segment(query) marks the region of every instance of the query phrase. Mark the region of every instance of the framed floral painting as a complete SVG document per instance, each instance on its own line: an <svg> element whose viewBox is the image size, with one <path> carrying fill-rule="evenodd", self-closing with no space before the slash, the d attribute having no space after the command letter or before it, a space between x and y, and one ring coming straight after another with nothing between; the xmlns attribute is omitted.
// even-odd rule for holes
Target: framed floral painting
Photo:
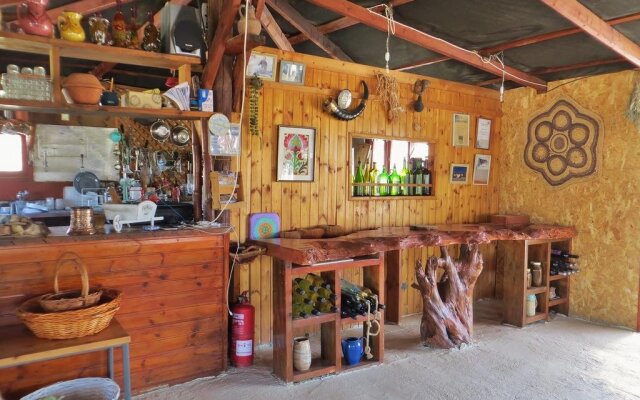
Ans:
<svg viewBox="0 0 640 400"><path fill-rule="evenodd" d="M277 171L277 181L314 181L315 151L315 128L278 125Z"/></svg>

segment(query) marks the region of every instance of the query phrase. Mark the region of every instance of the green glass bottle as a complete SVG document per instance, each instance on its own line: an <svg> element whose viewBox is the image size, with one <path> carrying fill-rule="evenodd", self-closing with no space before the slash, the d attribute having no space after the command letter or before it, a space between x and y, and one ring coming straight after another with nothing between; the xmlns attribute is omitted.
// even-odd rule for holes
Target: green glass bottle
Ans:
<svg viewBox="0 0 640 400"><path fill-rule="evenodd" d="M387 174L384 166L382 166L382 169L376 180L376 183L380 184L379 191L379 195L382 196L387 196L389 193L389 187L387 186L383 186L389 183L389 175Z"/></svg>
<svg viewBox="0 0 640 400"><path fill-rule="evenodd" d="M400 193L400 186L401 180L400 176L397 171L395 164L394 165L391 173L389 176L389 180L392 185L390 189L389 194L392 196L398 196Z"/></svg>
<svg viewBox="0 0 640 400"><path fill-rule="evenodd" d="M316 309L313 305L305 304L299 306L300 310L304 313L309 316L312 315L316 316L320 314L320 311Z"/></svg>
<svg viewBox="0 0 640 400"><path fill-rule="evenodd" d="M313 301L309 299L304 295L299 295L301 294L294 293L292 297L293 303L294 304L313 304Z"/></svg>
<svg viewBox="0 0 640 400"><path fill-rule="evenodd" d="M375 183L377 182L378 170L376 164L376 162L373 162L373 166L369 174L369 179L370 183ZM379 187L377 186L372 186L371 189L371 195L374 196L379 196Z"/></svg>
<svg viewBox="0 0 640 400"><path fill-rule="evenodd" d="M408 172L408 182L410 185L414 185L416 180L416 177L414 172L415 166L415 159L410 159L411 167L411 168ZM412 196L415 195L415 186L410 186L408 188L408 195Z"/></svg>
<svg viewBox="0 0 640 400"><path fill-rule="evenodd" d="M401 195L405 196L409 195L409 187L405 185L408 184L409 180L410 172L407 167L407 161L405 157L403 160L403 167L401 171L399 173L401 182L403 185L401 188Z"/></svg>
<svg viewBox="0 0 640 400"><path fill-rule="evenodd" d="M354 179L354 184L364 183L364 178L361 161L359 159L358 162ZM363 186L358 185L354 185L354 196L363 196L364 191L363 190Z"/></svg>
<svg viewBox="0 0 640 400"><path fill-rule="evenodd" d="M415 159L414 169L413 169L412 173L415 177L415 184L420 185L424 184L423 179L421 163L421 160L417 159L416 161ZM422 196L424 193L424 186L416 186L415 188L414 195L418 196Z"/></svg>
<svg viewBox="0 0 640 400"><path fill-rule="evenodd" d="M300 289L301 289L308 294L314 292L316 292L318 288L310 282L302 278L295 278L294 281L295 285ZM300 293L303 294L305 293Z"/></svg>
<svg viewBox="0 0 640 400"><path fill-rule="evenodd" d="M338 310L337 309L334 304L328 301L322 303L316 304L316 309L317 309L322 313L334 313Z"/></svg>
<svg viewBox="0 0 640 400"><path fill-rule="evenodd" d="M363 188L363 195L366 196L371 196L371 186L367 185L371 182L370 179L370 169L369 164L368 162L365 166L363 174L364 182L366 184Z"/></svg>
<svg viewBox="0 0 640 400"><path fill-rule="evenodd" d="M298 303L294 303L292 306L292 315L293 319L302 318L308 318L310 314L306 312L302 305Z"/></svg>
<svg viewBox="0 0 640 400"><path fill-rule="evenodd" d="M431 172L429 168L429 162L428 158L425 158L422 173L423 179L423 183L429 185L427 184L432 184L431 179ZM432 188L431 186L427 186L424 190L424 195L430 196L432 193Z"/></svg>

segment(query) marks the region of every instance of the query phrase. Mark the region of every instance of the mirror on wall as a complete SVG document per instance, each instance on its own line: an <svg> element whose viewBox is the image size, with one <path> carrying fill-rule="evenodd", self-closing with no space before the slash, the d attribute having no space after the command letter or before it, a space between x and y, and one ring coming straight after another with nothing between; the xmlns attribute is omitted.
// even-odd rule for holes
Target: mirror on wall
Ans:
<svg viewBox="0 0 640 400"><path fill-rule="evenodd" d="M352 135L350 143L350 164L351 168L349 178L351 199L374 198L409 198L434 196L433 171L434 150L435 146L431 143L422 141L389 139L387 138Z"/></svg>

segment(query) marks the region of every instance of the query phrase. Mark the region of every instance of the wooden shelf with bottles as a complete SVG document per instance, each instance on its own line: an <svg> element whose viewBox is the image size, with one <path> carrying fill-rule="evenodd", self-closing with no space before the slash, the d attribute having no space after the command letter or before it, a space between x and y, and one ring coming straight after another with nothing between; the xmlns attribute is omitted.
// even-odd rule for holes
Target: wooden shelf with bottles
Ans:
<svg viewBox="0 0 640 400"><path fill-rule="evenodd" d="M550 275L551 249L557 249L570 252L572 240L536 240L514 241L500 241L497 245L497 261L504 269L503 312L503 323L520 327L543 320L548 320L551 311L567 315L569 311L569 290L570 280L568 275ZM540 286L528 287L527 278L527 269L530 261L539 261L542 265L542 281ZM527 299L528 295L535 295L537 302L536 314L532 316L527 316ZM559 298L549 299L550 287L554 286Z"/></svg>
<svg viewBox="0 0 640 400"><path fill-rule="evenodd" d="M343 319L340 313L340 295L335 301L338 311L334 313L325 313L304 319L293 319L292 282L295 277L302 277L309 273L319 274L330 285L337 295L341 289L340 281L345 269L362 268L363 284L378 295L380 303L384 304L384 252L373 255L345 260L338 260L311 265L300 265L274 258L273 283L273 338L273 366L275 375L286 382L296 382L325 375L378 364L384 360L384 311L381 311L380 326L380 333L376 336L371 337L372 352L374 356L372 360L364 360L355 366L349 366L344 363L341 349L342 331L344 325L366 322L367 316L358 316L355 320L351 318ZM319 337L312 336L311 340L321 340L321 357L312 360L311 368L306 371L296 371L293 366L293 348L294 330L320 327Z"/></svg>
<svg viewBox="0 0 640 400"><path fill-rule="evenodd" d="M364 200L421 200L436 199L432 194L426 195L405 195L401 194L395 195L361 195L363 196L354 195L356 188L363 187L365 192L373 190L379 192L381 188L387 188L388 192L393 188L397 188L400 192L404 188L420 188L424 190L430 189L435 185L431 184L387 184L371 183L359 183L351 182L351 191L349 195L349 200L355 200L353 201Z"/></svg>

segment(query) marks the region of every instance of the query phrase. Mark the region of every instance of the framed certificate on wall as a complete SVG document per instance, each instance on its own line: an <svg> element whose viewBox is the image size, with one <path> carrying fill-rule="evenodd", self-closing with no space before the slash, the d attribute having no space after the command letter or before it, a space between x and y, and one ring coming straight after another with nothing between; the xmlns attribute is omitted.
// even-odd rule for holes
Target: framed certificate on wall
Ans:
<svg viewBox="0 0 640 400"><path fill-rule="evenodd" d="M452 144L455 147L465 147L469 146L469 136L470 116L467 114L453 113L453 126L452 133L453 131Z"/></svg>

